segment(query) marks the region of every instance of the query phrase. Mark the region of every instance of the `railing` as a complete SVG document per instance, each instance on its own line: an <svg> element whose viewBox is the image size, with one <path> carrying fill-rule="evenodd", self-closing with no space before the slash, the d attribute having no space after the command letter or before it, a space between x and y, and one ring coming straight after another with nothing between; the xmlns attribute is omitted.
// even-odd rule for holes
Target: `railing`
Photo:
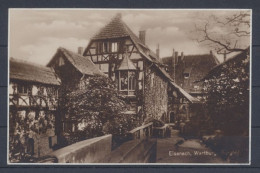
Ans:
<svg viewBox="0 0 260 173"><path fill-rule="evenodd" d="M146 139L152 136L153 130L153 124L151 121L150 123L143 125L134 129L129 132L130 138L133 139Z"/></svg>

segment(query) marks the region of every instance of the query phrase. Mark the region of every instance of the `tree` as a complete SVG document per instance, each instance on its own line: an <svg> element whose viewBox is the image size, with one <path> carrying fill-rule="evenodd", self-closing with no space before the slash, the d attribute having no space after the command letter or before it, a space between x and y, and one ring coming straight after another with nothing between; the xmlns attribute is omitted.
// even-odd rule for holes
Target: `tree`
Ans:
<svg viewBox="0 0 260 173"><path fill-rule="evenodd" d="M235 135L239 136L244 135L248 135L249 117L249 53L249 49L240 54L235 57L229 61L219 66L213 70L207 78L205 88L208 94L206 100L208 113L213 123L213 128L222 130L226 135Z"/></svg>
<svg viewBox="0 0 260 173"><path fill-rule="evenodd" d="M122 135L124 134L133 127L134 117L122 113L126 109L126 105L123 99L119 95L115 83L110 79L106 77L98 75L86 78L85 80L81 81L80 88L75 88L71 91L67 93L67 102L65 106L67 112L71 118L76 120L80 128L79 129L78 134L83 132L86 138L94 137L109 133L115 135Z"/></svg>
<svg viewBox="0 0 260 173"><path fill-rule="evenodd" d="M206 19L201 22L196 24L193 32L195 36L195 40L196 40L200 43L205 45L209 47L217 52L217 54L228 54L234 52L241 52L245 50L249 46L250 42L250 11L244 11L235 12L228 16L223 17L215 15L211 15Z"/></svg>

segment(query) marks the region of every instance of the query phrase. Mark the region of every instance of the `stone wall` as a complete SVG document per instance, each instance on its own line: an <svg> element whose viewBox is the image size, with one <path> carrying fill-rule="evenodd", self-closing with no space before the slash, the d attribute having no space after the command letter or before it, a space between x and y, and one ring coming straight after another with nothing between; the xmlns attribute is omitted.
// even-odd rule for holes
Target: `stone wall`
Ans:
<svg viewBox="0 0 260 173"><path fill-rule="evenodd" d="M34 156L36 157L40 157L48 154L49 153L53 152L53 149L52 149L57 143L57 136L55 135L51 136L44 135L37 137L33 137L34 145Z"/></svg>
<svg viewBox="0 0 260 173"><path fill-rule="evenodd" d="M166 116L167 114L167 108L168 100L167 87L168 85L166 81L161 73L155 69L152 69L151 73L147 72L148 76L145 80L144 102L144 106L145 116L148 117L152 117L157 119L161 119L165 121L166 117L167 116L162 117L164 113Z"/></svg>
<svg viewBox="0 0 260 173"><path fill-rule="evenodd" d="M118 148L116 149L101 162L105 163L155 163L156 161L157 143L156 139L142 140L138 139L140 140L132 140L127 142L123 144Z"/></svg>
<svg viewBox="0 0 260 173"><path fill-rule="evenodd" d="M53 152L48 155L48 156L56 158L58 163L97 163L101 162L104 158L106 156L111 153L112 137L112 135L106 135L99 137L93 138L79 142L76 143L60 149Z"/></svg>

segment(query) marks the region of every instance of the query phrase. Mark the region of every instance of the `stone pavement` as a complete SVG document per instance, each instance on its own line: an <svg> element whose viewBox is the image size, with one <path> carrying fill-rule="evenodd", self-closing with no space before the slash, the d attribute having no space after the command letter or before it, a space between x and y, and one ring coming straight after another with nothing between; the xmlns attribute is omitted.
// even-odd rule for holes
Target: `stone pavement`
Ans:
<svg viewBox="0 0 260 173"><path fill-rule="evenodd" d="M167 138L158 138L157 141L157 163L226 163L226 162L210 149L205 146L201 141L197 139L193 139L185 140L182 138L178 136L178 131L176 130L171 130L171 137Z"/></svg>

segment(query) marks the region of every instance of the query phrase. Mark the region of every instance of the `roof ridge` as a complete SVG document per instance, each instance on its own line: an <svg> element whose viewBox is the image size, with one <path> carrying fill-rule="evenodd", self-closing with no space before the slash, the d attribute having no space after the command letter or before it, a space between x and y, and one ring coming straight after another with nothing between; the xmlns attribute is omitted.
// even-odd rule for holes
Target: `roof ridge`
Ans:
<svg viewBox="0 0 260 173"><path fill-rule="evenodd" d="M29 65L31 65L37 67L48 69L52 71L52 69L51 68L44 65L43 65L36 63L21 59L13 58L15 57L10 57L9 61L11 61L19 63L23 63Z"/></svg>
<svg viewBox="0 0 260 173"><path fill-rule="evenodd" d="M122 18L121 13L119 13L117 14L105 24L105 26L103 27L95 34L94 35L91 39L91 40L95 40L100 38L95 38L99 36L100 37L99 35L114 22L119 22L117 23L122 24L123 27L125 32L127 32L129 36L129 34L125 26L126 25L123 21Z"/></svg>

